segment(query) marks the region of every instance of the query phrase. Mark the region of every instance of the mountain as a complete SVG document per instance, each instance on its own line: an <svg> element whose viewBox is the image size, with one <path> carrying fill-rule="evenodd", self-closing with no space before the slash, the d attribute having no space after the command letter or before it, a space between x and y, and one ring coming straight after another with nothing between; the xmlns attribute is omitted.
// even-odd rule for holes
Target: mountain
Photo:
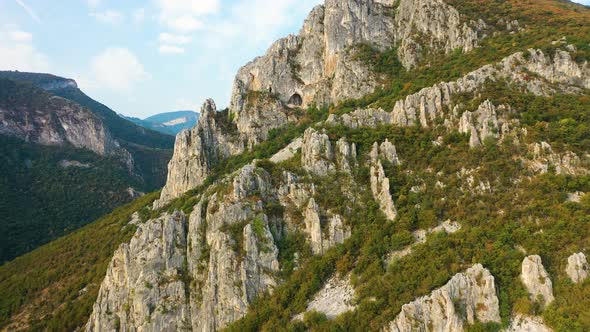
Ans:
<svg viewBox="0 0 590 332"><path fill-rule="evenodd" d="M122 142L127 142L131 144L140 145L151 148L166 149L172 148L174 140L170 135L166 135L150 130L144 128L122 118L115 112L106 106L94 100L81 91L74 80L60 77L50 74L32 73L13 71L0 71L0 77L22 82L28 82L49 92L57 96L65 98L89 109L103 120L115 138Z"/></svg>
<svg viewBox="0 0 590 332"><path fill-rule="evenodd" d="M135 173L141 177L150 191L159 188L164 184L166 175L166 165L170 157L170 152L173 146L174 139L173 135L166 135L137 125L121 117L115 112L103 104L92 99L79 89L75 81L49 74L20 72L16 71L0 71L0 78L4 78L19 82L28 83L42 89L55 96L61 97L88 109L100 118L120 145L129 152L134 160Z"/></svg>
<svg viewBox="0 0 590 332"><path fill-rule="evenodd" d="M154 115L142 120L142 119L130 117L123 117L143 127L163 133L171 135L176 135L181 131L185 129L189 129L195 126L199 117L199 113L192 111L176 111L174 112L162 113Z"/></svg>
<svg viewBox="0 0 590 332"><path fill-rule="evenodd" d="M0 192L1 197L0 211L3 216L0 226L0 263L10 260L88 223L116 207L135 198L142 192L154 190L163 180L163 170L170 157L170 150L150 148L121 141L117 139L100 115L73 101L54 95L50 91L75 87L75 82L68 80L57 80L51 76L39 75L40 78L50 78L33 83L23 80L16 81L0 77L0 149L2 153Z"/></svg>
<svg viewBox="0 0 590 332"><path fill-rule="evenodd" d="M6 329L110 331L114 330L187 331L590 331L588 265L590 198L589 112L590 106L590 9L564 1L392 0L327 0L310 13L299 33L280 40L237 72L229 109L218 110L213 100L204 101L197 126L178 134L163 191L119 210L77 232L0 267L0 326ZM105 237L104 245L95 244L96 235ZM93 262L78 268L77 262Z"/></svg>

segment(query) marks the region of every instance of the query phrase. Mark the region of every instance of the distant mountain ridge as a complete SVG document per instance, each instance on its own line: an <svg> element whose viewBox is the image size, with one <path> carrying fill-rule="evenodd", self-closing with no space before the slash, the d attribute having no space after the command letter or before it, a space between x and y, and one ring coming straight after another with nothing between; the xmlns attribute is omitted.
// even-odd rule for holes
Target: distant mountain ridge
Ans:
<svg viewBox="0 0 590 332"><path fill-rule="evenodd" d="M173 137L143 128L121 118L109 108L84 94L73 80L46 74L11 72L0 72L0 196L4 198L0 202L0 264L80 227L115 208L137 197L138 193L155 190L162 186L165 179L167 163L171 156L171 144Z"/></svg>
<svg viewBox="0 0 590 332"><path fill-rule="evenodd" d="M121 116L128 120L133 122L138 125L153 130L166 134L175 135L185 129L189 129L193 127L197 124L200 114L197 112L189 110L183 110L179 111L175 111L157 114L144 119L141 119L133 117L129 117L122 115Z"/></svg>

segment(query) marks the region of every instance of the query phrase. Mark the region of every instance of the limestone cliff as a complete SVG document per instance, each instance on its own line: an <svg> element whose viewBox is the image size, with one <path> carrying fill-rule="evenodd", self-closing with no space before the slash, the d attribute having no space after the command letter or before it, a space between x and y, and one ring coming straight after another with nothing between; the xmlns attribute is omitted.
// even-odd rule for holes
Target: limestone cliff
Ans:
<svg viewBox="0 0 590 332"><path fill-rule="evenodd" d="M417 1L411 0L326 0L325 4L316 7L311 11L299 33L276 41L263 56L258 57L240 69L235 78L229 110L222 120L236 130L231 134L218 132L207 120L200 121L196 129L178 135L174 159L169 166L168 181L159 204L163 204L202 183L212 166L229 155L241 152L267 139L269 131L299 120L301 113L299 109L314 104L325 105L351 98L359 98L374 91L380 84L380 79L369 65L355 59L356 48L363 43L379 51L385 51L398 47L398 54L405 67L409 69L418 64L423 52L427 49L443 53L458 48L468 51L477 46L479 41L486 36L487 27L484 21L475 22L464 19L456 9L440 0Z"/></svg>
<svg viewBox="0 0 590 332"><path fill-rule="evenodd" d="M68 144L78 148L84 148L92 151L100 155L124 155L130 162L130 155L120 147L118 142L114 139L102 120L87 109L66 99L51 95L31 85L18 83L5 79L0 79L2 99L0 97L0 134L17 137L31 143L58 146Z"/></svg>
<svg viewBox="0 0 590 332"><path fill-rule="evenodd" d="M462 332L465 324L472 324L476 321L483 322L500 322L499 304L493 276L479 263L464 272L456 275L444 286L434 291L430 295L422 297L402 307L401 313L391 322L386 330L394 332L413 331L429 331Z"/></svg>
<svg viewBox="0 0 590 332"><path fill-rule="evenodd" d="M190 130L185 130L177 135L173 156L168 165L168 174L166 184L162 191L160 200L156 202L155 206L162 206L172 199L177 197L185 192L202 184L218 161L243 151L244 147L232 139L231 132L227 127L231 127L223 113L217 111L215 103L209 99L202 106L197 126Z"/></svg>

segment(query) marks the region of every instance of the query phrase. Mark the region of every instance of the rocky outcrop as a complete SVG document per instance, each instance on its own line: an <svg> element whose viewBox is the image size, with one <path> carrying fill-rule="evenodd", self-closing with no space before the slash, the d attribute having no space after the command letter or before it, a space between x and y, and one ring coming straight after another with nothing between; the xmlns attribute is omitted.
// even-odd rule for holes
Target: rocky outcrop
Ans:
<svg viewBox="0 0 590 332"><path fill-rule="evenodd" d="M302 162L303 168L310 172L321 176L326 175L330 172L335 170L335 166L333 162L334 158L334 153L332 145L327 134L319 132L312 128L308 128L304 133L302 155Z"/></svg>
<svg viewBox="0 0 590 332"><path fill-rule="evenodd" d="M422 51L428 49L448 52L458 48L468 51L474 48L485 35L486 24L482 21L477 22L465 20L456 9L440 0L417 1L413 0L402 0L398 2L391 0L326 0L324 5L315 7L309 15L298 35L291 35L275 42L264 55L255 59L240 69L235 78L231 100L230 111L244 139L251 145L265 138L269 130L290 121L289 109L313 104L329 104L352 98L359 98L374 91L379 85L379 78L371 69L369 64L358 61L354 55L359 44L367 44L379 51L387 50L397 45L399 58L407 69L418 64ZM252 95L265 96L264 101L259 98L252 102Z"/></svg>
<svg viewBox="0 0 590 332"><path fill-rule="evenodd" d="M106 276L102 284L91 316L86 327L87 331L171 331L183 329L184 324L190 323L190 316L186 291L189 286L184 278L186 271L184 264L186 257L186 217L180 213L165 214L140 226L129 244L122 244L116 252L108 268Z"/></svg>
<svg viewBox="0 0 590 332"><path fill-rule="evenodd" d="M571 255L568 259L568 264L566 268L566 272L572 281L572 282L577 283L583 282L586 278L587 279L590 273L590 266L587 261L585 254L581 252L577 253Z"/></svg>
<svg viewBox="0 0 590 332"><path fill-rule="evenodd" d="M582 162L579 156L569 150L561 154L554 152L550 144L543 141L529 146L529 151L532 156L532 160L525 160L525 163L531 172L540 173L547 173L550 168L554 168L557 174L565 174L570 175L587 174L588 170L582 166Z"/></svg>
<svg viewBox="0 0 590 332"><path fill-rule="evenodd" d="M450 220L446 220L436 227L425 230L421 229L413 232L412 236L413 235L415 242L411 244L400 250L396 250L391 252L385 257L385 261L387 264L391 264L400 259L411 254L416 246L420 244L426 243L428 235L441 232L445 232L449 234L455 233L461 229L461 225L458 223Z"/></svg>
<svg viewBox="0 0 590 332"><path fill-rule="evenodd" d="M201 115L197 126L190 130L183 131L177 135L173 156L168 165L168 174L166 184L162 190L160 199L154 203L157 208L163 206L171 200L180 196L184 193L201 185L210 173L212 168L221 160L231 155L242 152L244 148L231 133L231 124L226 123L230 120L224 118L224 114L217 111L215 103L209 99L204 104L201 109Z"/></svg>
<svg viewBox="0 0 590 332"><path fill-rule="evenodd" d="M334 148L328 136L325 132L319 132L312 128L308 128L304 134L302 146L302 164L304 169L316 175L324 176L333 171L339 171L350 172L352 168L356 163L356 147L354 143L350 144L342 137L336 144Z"/></svg>
<svg viewBox="0 0 590 332"><path fill-rule="evenodd" d="M541 305L545 306L551 303L554 299L552 285L552 283L542 263L541 257L537 255L532 255L525 258L522 263L521 280L527 289L530 295L531 301L539 301Z"/></svg>
<svg viewBox="0 0 590 332"><path fill-rule="evenodd" d="M188 218L182 213L164 214L159 218L142 223L130 243L121 245L110 265L92 315L87 326L88 331L114 330L118 325L121 330L166 331L190 330L199 331L215 331L242 317L253 300L276 285L275 274L279 270L278 253L270 227L269 217L265 213L264 204L272 199L273 190L270 184L270 177L265 171L252 165L247 165L221 183L225 189L217 188L207 193L195 207Z"/></svg>
<svg viewBox="0 0 590 332"><path fill-rule="evenodd" d="M482 265L476 264L463 273L457 274L444 286L433 291L430 295L422 297L408 304L403 305L400 313L384 330L395 332L411 331L434 331L457 332L463 331L465 323L472 324L476 321L483 322L500 322L499 303L496 293L494 278Z"/></svg>
<svg viewBox="0 0 590 332"><path fill-rule="evenodd" d="M214 193L211 197L202 199L190 215L189 222L188 268L195 281L195 289L191 293L191 312L192 330L197 331L215 331L240 318L245 314L248 306L253 300L276 285L274 274L279 268L277 257L278 253L273 236L270 231L269 218L264 212L262 199L268 199L271 192L269 174L252 165L247 165L234 175L233 179L225 184L230 189Z"/></svg>
<svg viewBox="0 0 590 332"><path fill-rule="evenodd" d="M393 123L392 114L381 109L370 109L358 109L349 114L338 115L336 114L330 114L326 122L330 124L340 124L355 129L364 127L371 128L375 128L381 125L389 124Z"/></svg>
<svg viewBox="0 0 590 332"><path fill-rule="evenodd" d="M295 155L301 148L303 140L300 136L299 138L294 139L291 143L272 156L269 160L274 163L279 163L290 159L294 157Z"/></svg>
<svg viewBox="0 0 590 332"><path fill-rule="evenodd" d="M312 252L315 254L322 254L335 245L343 243L351 234L350 228L344 224L340 215L330 214L322 219L322 212L319 207L314 198L310 198L304 213L305 232L309 235Z"/></svg>
<svg viewBox="0 0 590 332"><path fill-rule="evenodd" d="M101 120L89 110L77 104L63 98L51 95L35 87L1 79L3 94L11 98L0 98L0 135L13 136L32 143L57 146L69 145L90 150L100 155L121 155L127 160L128 164L132 165L131 157L128 152L122 149Z"/></svg>
<svg viewBox="0 0 590 332"><path fill-rule="evenodd" d="M417 65L425 49L436 50L447 52L458 49L468 52L476 47L481 39L485 38L487 26L483 20L475 21L466 19L453 7L440 0L401 0L395 14L396 38L399 42L399 57L403 65L408 69Z"/></svg>
<svg viewBox="0 0 590 332"><path fill-rule="evenodd" d="M312 300L308 304L305 312L293 317L297 319L301 320L306 312L316 311L325 314L328 319L333 319L345 312L354 310L355 306L353 303L354 297L354 289L351 284L350 275L343 277L335 275L334 274L314 296Z"/></svg>
<svg viewBox="0 0 590 332"><path fill-rule="evenodd" d="M376 141L374 144L370 156L371 161L370 172L370 179L373 196L378 203L381 210L389 220L393 220L397 217L397 212L390 192L389 179L386 177L380 158L399 162L395 148L392 144L387 141L379 145Z"/></svg>
<svg viewBox="0 0 590 332"><path fill-rule="evenodd" d="M496 108L489 100L487 100L479 105L478 109L474 112L466 111L463 113L459 122L459 131L470 135L470 147L476 147L482 145L484 141L488 138L502 139L509 133L511 127L506 119L506 113L510 111L509 106L501 105ZM502 114L504 116L500 116L498 113ZM516 119L514 122L519 123Z"/></svg>
<svg viewBox="0 0 590 332"><path fill-rule="evenodd" d="M470 112L463 118L458 117L459 106L454 99L456 94L474 93L483 87L487 81L507 80L526 91L539 95L547 95L555 93L577 93L585 88L590 77L590 66L586 63L576 63L568 52L557 50L552 59L539 50L532 49L526 52L519 52L507 57L495 64L486 65L469 73L456 81L439 83L431 87L425 88L401 100L397 101L391 113L380 109L360 109L345 115L333 115L328 119L328 123L345 125L354 128L363 126L374 127L381 125L390 125L409 126L417 124L423 127L430 127L435 125L438 119L448 127L453 128L461 128L465 132L472 133L472 126L475 131L472 137L472 146L480 141L483 134L493 133L497 123L497 135L505 133L507 129L504 124L508 122L497 117L498 108L486 102L474 114ZM487 122L483 122L485 118L492 120L492 124L485 128ZM501 108L508 109L509 105L505 105ZM481 118L482 122L474 121Z"/></svg>
<svg viewBox="0 0 590 332"><path fill-rule="evenodd" d="M501 331L506 332L552 332L553 330L545 325L541 317L535 317L520 315L518 315L512 319L508 328Z"/></svg>
<svg viewBox="0 0 590 332"><path fill-rule="evenodd" d="M271 292L278 282L279 261L276 243L290 232L300 232L306 235L314 254L323 254L330 248L345 241L351 234L351 230L340 215L321 209L315 201L313 184L301 183L296 175L286 172L274 183L269 174L254 162L219 180L216 184L204 190L189 216L181 212L165 213L158 218L142 223L137 212L129 223L139 227L130 243L121 245L111 263L87 327L88 332L117 329L132 331L176 331L180 330L209 331L219 330L245 315L250 304L264 293ZM290 205L302 210L298 219L291 216ZM285 210L272 208L282 204Z"/></svg>

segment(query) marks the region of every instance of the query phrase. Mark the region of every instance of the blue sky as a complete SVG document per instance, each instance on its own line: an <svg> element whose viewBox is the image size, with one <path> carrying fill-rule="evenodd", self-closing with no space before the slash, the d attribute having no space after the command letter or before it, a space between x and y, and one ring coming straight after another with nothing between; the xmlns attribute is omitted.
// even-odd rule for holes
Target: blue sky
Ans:
<svg viewBox="0 0 590 332"><path fill-rule="evenodd" d="M153 114L181 109L197 109L206 98L213 97L220 108L227 106L235 73L239 67L264 52L275 39L298 31L308 12L323 0L61 0L0 0L0 69L47 72L76 79L82 89L92 97L104 103L119 113L143 118ZM581 0L577 1L590 6L590 0Z"/></svg>

